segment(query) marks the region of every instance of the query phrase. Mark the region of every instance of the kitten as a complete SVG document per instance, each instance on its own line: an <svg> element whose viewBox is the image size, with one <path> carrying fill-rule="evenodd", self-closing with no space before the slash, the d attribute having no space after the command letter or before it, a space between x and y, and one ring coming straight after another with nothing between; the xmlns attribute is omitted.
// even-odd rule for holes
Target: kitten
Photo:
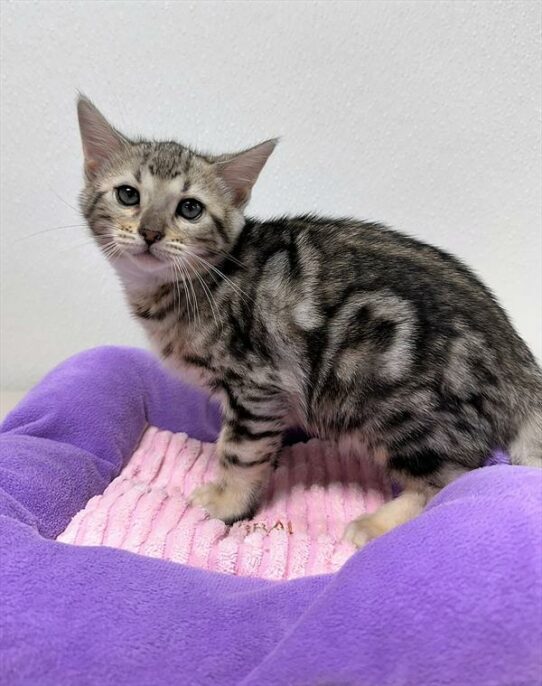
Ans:
<svg viewBox="0 0 542 686"><path fill-rule="evenodd" d="M445 252L374 223L307 216L260 221L243 216L253 185L277 142L272 139L236 155L208 156L174 142L131 141L114 129L85 97L79 98L78 113L84 153L86 182L80 204L92 233L120 276L131 311L141 321L153 346L167 366L223 397L224 421L218 444L221 471L218 480L195 491L192 501L229 524L253 515L287 427L299 424L312 434L365 446L403 484L403 494L377 511L350 524L345 535L358 546L419 514L432 495L465 472L482 466L492 449L507 449L514 464L542 466L542 371L489 290L462 263Z"/></svg>

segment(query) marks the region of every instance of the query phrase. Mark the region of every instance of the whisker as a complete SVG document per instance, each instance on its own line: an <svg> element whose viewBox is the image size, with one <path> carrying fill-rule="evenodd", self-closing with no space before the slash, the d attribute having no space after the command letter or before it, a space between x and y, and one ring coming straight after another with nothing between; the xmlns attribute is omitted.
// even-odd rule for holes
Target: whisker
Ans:
<svg viewBox="0 0 542 686"><path fill-rule="evenodd" d="M204 293L205 294L210 306L211 312L213 316L216 325L218 328L218 322L212 300L210 297L210 292L208 288L200 274L194 269L194 274L201 286ZM187 263L187 269L189 266Z"/></svg>
<svg viewBox="0 0 542 686"><path fill-rule="evenodd" d="M96 245L96 238L98 238L99 247L103 250L109 245L115 243L115 235L111 233L112 234L101 234L100 236L88 237L85 241L81 243L73 244L67 246L58 253L63 254L68 251L72 249L87 247L94 245ZM100 239L108 239L106 241Z"/></svg>
<svg viewBox="0 0 542 686"><path fill-rule="evenodd" d="M241 289L230 279L221 271L213 265L206 260L188 250L185 250L188 254L202 262L204 264L210 269L217 274L228 283L229 283L234 290L240 295L252 301L254 300Z"/></svg>
<svg viewBox="0 0 542 686"><path fill-rule="evenodd" d="M219 322L220 317L217 317L218 310L218 306L214 297L209 288L202 277L198 274L198 278L200 282L206 296L209 302L215 323L218 328L222 328L222 322Z"/></svg>
<svg viewBox="0 0 542 686"><path fill-rule="evenodd" d="M174 261L173 265L175 273L175 283L179 301L179 309L178 311L180 317L181 313L181 304L182 300L181 295L180 282L181 280L183 284L183 288L185 292L185 311L188 317L190 323L190 314L188 306L188 301L185 283L181 273L180 268Z"/></svg>
<svg viewBox="0 0 542 686"><path fill-rule="evenodd" d="M79 215L80 214L80 210L76 208L69 203L63 198L50 186L49 187L50 191L63 203L68 207L73 210Z"/></svg>
<svg viewBox="0 0 542 686"><path fill-rule="evenodd" d="M179 275L183 285L187 306L186 310L189 322L190 323L191 316L193 312L193 308L191 299L189 291L187 287L186 280L184 273L183 267L180 261L175 260L174 263L178 269Z"/></svg>
<svg viewBox="0 0 542 686"><path fill-rule="evenodd" d="M77 229L85 228L87 225L84 223L80 224L76 224L53 227L41 230L24 236L14 241L15 244L22 242L31 238L55 231L71 228L79 228Z"/></svg>
<svg viewBox="0 0 542 686"><path fill-rule="evenodd" d="M181 315L182 296L181 293L180 280L183 280L183 288L185 291L185 303L184 310L188 316L189 312L188 311L188 302L186 296L186 288L179 268L174 263L175 271L179 274L175 276L175 284L178 297L179 308L178 313L180 317Z"/></svg>
<svg viewBox="0 0 542 686"><path fill-rule="evenodd" d="M114 240L110 240L109 242L102 246L103 253L108 257L114 256L118 254L122 254L122 251L120 247Z"/></svg>
<svg viewBox="0 0 542 686"><path fill-rule="evenodd" d="M195 291L193 282L190 276L189 265L190 264L186 263L186 269L188 276L188 286L191 290L193 295L198 321L198 324L201 324L201 321L199 308L199 304L197 300L197 296Z"/></svg>
<svg viewBox="0 0 542 686"><path fill-rule="evenodd" d="M69 251L69 250L81 248L88 248L89 246L96 245L95 241L94 239L90 239L82 243L75 244L69 245L62 249L58 251L60 253L58 254L63 254Z"/></svg>
<svg viewBox="0 0 542 686"><path fill-rule="evenodd" d="M216 249L206 248L207 251L231 261L240 267L246 270L246 266L241 261L229 254L222 250Z"/></svg>
<svg viewBox="0 0 542 686"><path fill-rule="evenodd" d="M115 246L114 248L109 251L104 251L104 253L108 259L113 258L117 256L122 254L120 250Z"/></svg>
<svg viewBox="0 0 542 686"><path fill-rule="evenodd" d="M179 279L176 272L176 266L174 262L172 262L171 265L172 280L174 288L173 293L173 300L174 308L180 318L181 315L181 297L179 283Z"/></svg>

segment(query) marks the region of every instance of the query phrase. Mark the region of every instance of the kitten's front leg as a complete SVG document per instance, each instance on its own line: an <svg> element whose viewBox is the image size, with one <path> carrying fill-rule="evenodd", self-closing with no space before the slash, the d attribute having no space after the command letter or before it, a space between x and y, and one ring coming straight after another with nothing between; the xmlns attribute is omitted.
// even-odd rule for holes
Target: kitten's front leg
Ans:
<svg viewBox="0 0 542 686"><path fill-rule="evenodd" d="M280 418L255 414L239 405L236 412L230 405L218 442L219 470L216 481L196 489L191 498L191 504L205 508L211 516L221 519L228 524L252 517L258 506L275 458L281 446L283 429Z"/></svg>

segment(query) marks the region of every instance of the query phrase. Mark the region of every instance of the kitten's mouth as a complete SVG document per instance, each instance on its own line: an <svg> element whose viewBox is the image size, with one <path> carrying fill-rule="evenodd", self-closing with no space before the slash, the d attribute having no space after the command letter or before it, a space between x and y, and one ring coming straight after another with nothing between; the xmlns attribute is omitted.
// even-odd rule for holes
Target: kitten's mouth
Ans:
<svg viewBox="0 0 542 686"><path fill-rule="evenodd" d="M137 265L145 269L151 269L162 268L168 265L161 259L153 254L148 250L145 251L137 254L131 254L130 257Z"/></svg>

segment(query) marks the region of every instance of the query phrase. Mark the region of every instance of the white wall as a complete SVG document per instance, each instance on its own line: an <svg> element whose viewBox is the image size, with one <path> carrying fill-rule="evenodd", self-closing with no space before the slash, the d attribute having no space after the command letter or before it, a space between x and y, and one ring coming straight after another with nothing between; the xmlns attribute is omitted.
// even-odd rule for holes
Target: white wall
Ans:
<svg viewBox="0 0 542 686"><path fill-rule="evenodd" d="M232 150L278 134L284 136L254 194L251 212L264 217L277 213L311 211L379 219L457 253L476 269L497 293L535 353L542 358L541 189L540 140L540 8L537 2L218 2L57 2L51 1L2 4L2 294L1 323L2 383L5 388L27 388L58 362L76 351L103 343L145 345L138 327L129 317L114 276L81 227L52 228L81 222L75 203L81 180L81 158L74 108L76 88L86 92L123 131L157 137L173 137L215 151Z"/></svg>

